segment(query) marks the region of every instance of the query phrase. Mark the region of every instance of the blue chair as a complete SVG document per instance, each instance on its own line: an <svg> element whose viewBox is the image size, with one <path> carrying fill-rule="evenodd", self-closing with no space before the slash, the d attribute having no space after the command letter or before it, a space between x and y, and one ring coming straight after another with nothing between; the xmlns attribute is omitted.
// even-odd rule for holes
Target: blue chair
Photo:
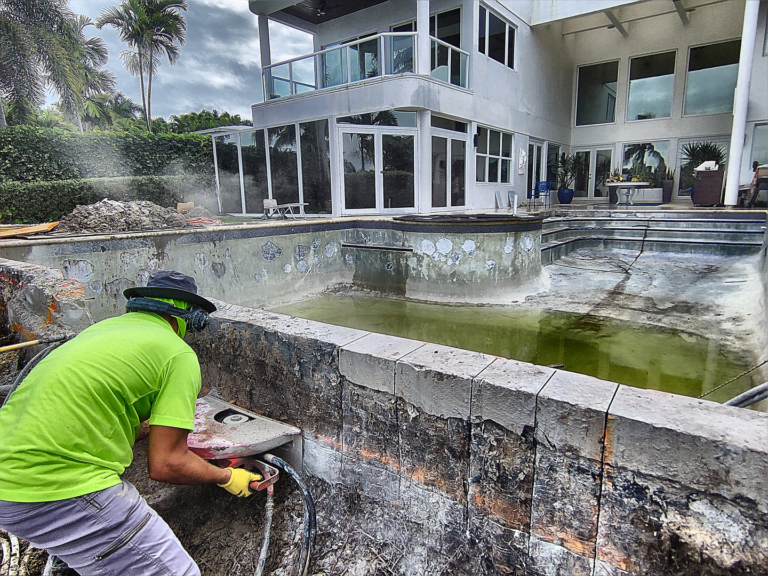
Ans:
<svg viewBox="0 0 768 576"><path fill-rule="evenodd" d="M536 206L536 200L540 198L543 199L543 203L545 207L551 207L551 181L540 181L535 183L535 186L531 196L533 203L533 208L537 207Z"/></svg>

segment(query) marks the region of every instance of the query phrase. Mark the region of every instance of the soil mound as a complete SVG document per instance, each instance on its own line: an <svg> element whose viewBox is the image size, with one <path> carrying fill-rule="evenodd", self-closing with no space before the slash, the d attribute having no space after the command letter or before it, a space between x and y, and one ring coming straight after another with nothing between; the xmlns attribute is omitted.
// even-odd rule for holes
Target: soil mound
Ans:
<svg viewBox="0 0 768 576"><path fill-rule="evenodd" d="M105 199L97 203L83 206L77 206L73 212L61 219L56 231L72 233L105 233L182 228L187 226L186 217L178 212L173 208L164 208L148 201L139 201L123 202Z"/></svg>

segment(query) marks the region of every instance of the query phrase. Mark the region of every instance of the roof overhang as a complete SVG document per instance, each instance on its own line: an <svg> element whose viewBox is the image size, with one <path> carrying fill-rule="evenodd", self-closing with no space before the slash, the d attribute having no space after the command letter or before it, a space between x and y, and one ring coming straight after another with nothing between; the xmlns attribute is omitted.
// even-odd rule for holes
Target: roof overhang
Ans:
<svg viewBox="0 0 768 576"><path fill-rule="evenodd" d="M388 1L389 0L249 0L249 9L256 14L272 14L280 12L294 18L311 24L316 25L348 15Z"/></svg>

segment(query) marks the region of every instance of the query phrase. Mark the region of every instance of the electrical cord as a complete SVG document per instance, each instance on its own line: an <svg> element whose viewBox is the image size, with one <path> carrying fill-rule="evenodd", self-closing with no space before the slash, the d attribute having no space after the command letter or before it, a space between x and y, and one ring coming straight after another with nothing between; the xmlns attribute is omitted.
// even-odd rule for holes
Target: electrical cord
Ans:
<svg viewBox="0 0 768 576"><path fill-rule="evenodd" d="M316 533L316 518L314 504L310 493L305 483L299 474L287 463L281 459L271 454L264 454L263 459L267 462L285 471L294 480L301 490L303 497L303 511L304 519L303 538L298 565L297 576L306 576L309 567L314 546L314 541Z"/></svg>
<svg viewBox="0 0 768 576"><path fill-rule="evenodd" d="M274 506L273 495L274 490L271 484L267 489L267 500L265 510L264 532L262 546L254 576L262 576L266 561L270 538L270 533Z"/></svg>

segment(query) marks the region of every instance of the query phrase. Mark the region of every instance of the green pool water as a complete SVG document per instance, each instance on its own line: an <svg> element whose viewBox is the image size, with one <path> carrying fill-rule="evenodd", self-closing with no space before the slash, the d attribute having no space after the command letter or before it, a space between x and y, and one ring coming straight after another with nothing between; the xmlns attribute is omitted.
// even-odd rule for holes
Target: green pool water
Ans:
<svg viewBox="0 0 768 576"><path fill-rule="evenodd" d="M463 307L409 302L401 300L337 294L278 308L274 311L316 321L445 345L543 365L564 364L564 369L638 387L661 390L696 397L745 371L748 367L738 362L714 340L687 333L596 317L557 312L501 307ZM752 386L748 375L708 396L712 400L724 402Z"/></svg>

